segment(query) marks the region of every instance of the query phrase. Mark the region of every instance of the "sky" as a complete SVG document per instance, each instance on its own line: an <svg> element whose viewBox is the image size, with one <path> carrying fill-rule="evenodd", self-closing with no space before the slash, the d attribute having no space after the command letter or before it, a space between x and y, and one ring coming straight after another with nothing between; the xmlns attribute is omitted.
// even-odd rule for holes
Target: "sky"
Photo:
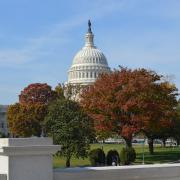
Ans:
<svg viewBox="0 0 180 180"><path fill-rule="evenodd" d="M119 65L130 68L147 68L169 77L176 85L180 89L180 0L0 0L0 104L12 104L18 101L18 96L25 87L32 83L47 83L54 88L57 84L67 81L67 72L71 65L74 55L81 49L84 44L84 37L87 30L87 21L91 18L92 24L92 30L95 36L95 45L102 50L106 57L111 68L118 68Z"/></svg>

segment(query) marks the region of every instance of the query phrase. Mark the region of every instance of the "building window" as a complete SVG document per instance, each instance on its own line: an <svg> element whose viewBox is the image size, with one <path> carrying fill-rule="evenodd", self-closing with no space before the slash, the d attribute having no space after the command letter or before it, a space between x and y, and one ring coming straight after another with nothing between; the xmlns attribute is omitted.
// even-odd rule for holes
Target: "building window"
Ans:
<svg viewBox="0 0 180 180"><path fill-rule="evenodd" d="M96 71L94 74L94 78L96 78Z"/></svg>

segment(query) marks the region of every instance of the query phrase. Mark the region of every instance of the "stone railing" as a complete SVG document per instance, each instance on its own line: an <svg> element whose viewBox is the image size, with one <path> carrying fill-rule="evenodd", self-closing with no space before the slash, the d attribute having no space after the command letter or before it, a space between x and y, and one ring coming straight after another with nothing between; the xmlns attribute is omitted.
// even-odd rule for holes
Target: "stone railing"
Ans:
<svg viewBox="0 0 180 180"><path fill-rule="evenodd" d="M59 150L60 150L60 146L54 145L53 146L52 139L48 138L19 138L1 139L0 137L0 180L75 180L114 180L180 180L180 163L174 164L167 164L145 165L119 166L103 167L93 167L77 168L53 169L52 162L52 155Z"/></svg>
<svg viewBox="0 0 180 180"><path fill-rule="evenodd" d="M7 180L7 175L3 174L0 174L0 180Z"/></svg>
<svg viewBox="0 0 180 180"><path fill-rule="evenodd" d="M48 138L0 138L0 173L5 174L7 174L7 180L53 180L53 176L52 157L53 154L60 150L60 146L56 145L53 145L52 139Z"/></svg>
<svg viewBox="0 0 180 180"><path fill-rule="evenodd" d="M155 165L138 165L126 166L106 167L95 167L79 168L59 169L55 169L54 172L54 180L75 180L73 179L82 180L180 180L180 164L157 164Z"/></svg>

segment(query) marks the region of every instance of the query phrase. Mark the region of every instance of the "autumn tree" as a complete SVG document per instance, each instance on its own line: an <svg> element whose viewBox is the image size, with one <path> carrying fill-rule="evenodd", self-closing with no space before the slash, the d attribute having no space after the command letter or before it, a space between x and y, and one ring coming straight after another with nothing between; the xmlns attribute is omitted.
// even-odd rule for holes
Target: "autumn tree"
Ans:
<svg viewBox="0 0 180 180"><path fill-rule="evenodd" d="M170 136L174 138L176 140L178 147L180 144L180 102L179 102L176 108L176 113L173 119L172 128L171 126Z"/></svg>
<svg viewBox="0 0 180 180"><path fill-rule="evenodd" d="M47 108L43 105L38 104L34 105L25 106L19 103L15 103L17 104L11 105L9 107L7 113L7 117L8 121L9 129L11 133L14 137L21 137L40 136L41 134L42 129L41 125L43 122L43 118L47 113Z"/></svg>
<svg viewBox="0 0 180 180"><path fill-rule="evenodd" d="M55 143L58 144L62 145L61 154L66 157L66 167L70 167L70 162L72 157L74 156L78 158L80 157L83 158L87 156L87 153L90 147L90 142L93 136L93 130L92 121L89 116L85 113L78 103L69 99L61 99L61 98L54 101L50 104L50 105L48 109L48 113L45 119L45 124L48 134L53 137Z"/></svg>
<svg viewBox="0 0 180 180"><path fill-rule="evenodd" d="M142 104L142 105L145 104L149 105L145 107L143 116L146 117L146 121L144 123L142 128L144 132L148 138L149 148L150 154L154 154L153 142L155 138L162 138L162 139L167 137L169 132L169 128L172 128L174 117L176 112L175 109L177 105L177 97L178 93L177 92L177 88L169 82L165 81L160 81L155 83L150 86L149 87L148 91L143 99Z"/></svg>
<svg viewBox="0 0 180 180"><path fill-rule="evenodd" d="M162 76L159 75L153 71L148 70L144 69L137 69L133 70L121 67L119 70L115 70L108 74L102 74L96 81L93 85L89 87L84 90L81 96L81 104L92 118L97 132L115 132L122 136L126 142L127 146L131 147L131 141L133 136L142 130L149 139L151 136L158 128L163 127L160 125L167 125L169 122L166 117L171 114L173 108L176 103L176 88L172 89L168 89L165 85L161 80ZM152 133L148 130L153 130L153 133Z"/></svg>
<svg viewBox="0 0 180 180"><path fill-rule="evenodd" d="M19 96L19 103L23 105L26 105L31 104L29 105L36 104L41 104L46 105L56 97L56 94L53 90L52 92L51 86L45 83L34 83L29 85L25 88L24 89Z"/></svg>
<svg viewBox="0 0 180 180"><path fill-rule="evenodd" d="M34 135L36 136L40 136L43 131L43 122L45 117L47 113L48 104L53 101L56 97L57 93L52 90L50 86L44 83L33 83L35 84L31 84L25 88L24 89L19 96L19 103L9 106L7 115L8 123L10 131L14 136L21 137L26 137Z"/></svg>

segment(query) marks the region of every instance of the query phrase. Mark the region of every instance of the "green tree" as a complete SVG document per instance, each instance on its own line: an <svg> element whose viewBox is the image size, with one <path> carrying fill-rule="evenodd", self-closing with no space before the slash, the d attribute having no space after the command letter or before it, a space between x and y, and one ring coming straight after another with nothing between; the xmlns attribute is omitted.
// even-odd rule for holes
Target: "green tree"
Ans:
<svg viewBox="0 0 180 180"><path fill-rule="evenodd" d="M70 161L73 155L74 156L78 158L82 158L87 157L87 154L90 147L89 145L91 140L93 136L93 128L92 121L82 109L77 102L67 99L57 99L57 100L51 103L48 109L48 113L45 119L45 126L48 133L49 131L49 135L53 136L54 142L57 144L63 145L62 146L61 154L66 157L66 167L70 167Z"/></svg>
<svg viewBox="0 0 180 180"><path fill-rule="evenodd" d="M171 137L173 137L177 142L178 147L180 144L180 102L179 102L177 107L176 110L176 114L173 120L173 124L170 132Z"/></svg>

